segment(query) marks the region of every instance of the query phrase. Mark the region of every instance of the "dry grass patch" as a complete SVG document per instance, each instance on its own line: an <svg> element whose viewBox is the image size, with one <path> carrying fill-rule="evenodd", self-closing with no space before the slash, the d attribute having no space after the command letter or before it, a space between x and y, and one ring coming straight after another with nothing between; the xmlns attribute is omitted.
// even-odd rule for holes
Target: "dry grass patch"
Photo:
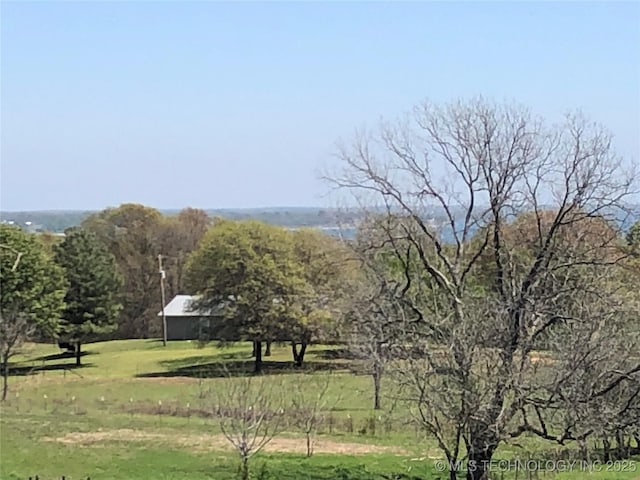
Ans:
<svg viewBox="0 0 640 480"><path fill-rule="evenodd" d="M116 430L100 430L92 432L71 432L59 437L43 437L43 441L55 442L69 445L90 446L110 441L121 442L143 442L174 445L199 451L224 450L230 450L231 447L223 435L192 434L188 435L150 432L130 429L118 429ZM400 448L345 442L337 442L329 440L319 439L314 448L315 453L358 455L377 453L391 453L401 455L408 453ZM306 447L305 442L295 438L275 438L265 447L265 451L276 453L293 453L306 454Z"/></svg>

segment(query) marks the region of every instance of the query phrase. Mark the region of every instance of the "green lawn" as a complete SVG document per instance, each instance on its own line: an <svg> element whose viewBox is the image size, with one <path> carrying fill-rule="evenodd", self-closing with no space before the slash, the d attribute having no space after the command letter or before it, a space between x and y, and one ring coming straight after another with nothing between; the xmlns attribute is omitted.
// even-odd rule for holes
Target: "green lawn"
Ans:
<svg viewBox="0 0 640 480"><path fill-rule="evenodd" d="M238 463L232 451L226 447L215 418L208 414L213 407L207 393L210 389L223 388L229 380L221 376L223 362L250 369L249 344L239 344L224 348L209 346L200 349L195 342L172 342L166 347L156 340L107 341L87 345L82 368L74 368L74 358L59 358L60 350L54 345L30 345L13 366L18 375L11 375L9 399L2 405L0 445L0 479L25 479L39 475L41 480L65 477L73 479L236 479ZM254 478L273 479L445 479L445 474L437 472L434 463L441 456L434 442L406 423L406 415L401 412L375 412L371 410L371 381L367 376L354 376L338 361L329 359L326 346L309 350L306 360L321 375L330 375L326 417L319 439L318 453L309 459L299 452L304 439L292 428L279 435L268 448L252 460ZM272 357L267 358L266 375L285 393L309 374L285 368L292 361L287 346L274 346ZM554 447L525 438L519 445L500 448L500 458L526 457L528 453ZM640 479L640 471L592 473L587 478ZM544 478L584 479L584 471ZM516 478L512 471L495 478Z"/></svg>

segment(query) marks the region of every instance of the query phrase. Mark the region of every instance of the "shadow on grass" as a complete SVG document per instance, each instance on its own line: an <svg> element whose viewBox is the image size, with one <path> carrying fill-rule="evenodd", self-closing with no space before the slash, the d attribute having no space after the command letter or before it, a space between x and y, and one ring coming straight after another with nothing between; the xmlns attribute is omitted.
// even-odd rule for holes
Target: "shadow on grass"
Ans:
<svg viewBox="0 0 640 480"><path fill-rule="evenodd" d="M328 360L340 360L338 359L347 360L353 360L357 358L349 349L343 348L333 348L315 352L315 355L320 358Z"/></svg>
<svg viewBox="0 0 640 480"><path fill-rule="evenodd" d="M42 356L32 359L33 362L52 361L66 359L75 359L77 353L73 352L66 351L61 353ZM88 352L84 351L79 355L82 357L91 354Z"/></svg>
<svg viewBox="0 0 640 480"><path fill-rule="evenodd" d="M138 377L148 378L159 377L181 377L204 378L222 378L230 375L235 376L250 375L254 375L254 362L251 358L246 360L226 361L220 361L203 364L185 366L174 368L164 372L155 372L143 374L139 374ZM347 365L338 363L318 362L305 362L302 366L297 367L291 362L274 361L266 360L262 364L262 374L272 375L283 374L292 374L306 372L332 371L347 369Z"/></svg>
<svg viewBox="0 0 640 480"><path fill-rule="evenodd" d="M202 366L206 364L237 362L253 362L253 357L249 355L250 350L222 350L217 352L198 355L188 357L162 361L161 365L169 370L176 370L188 367ZM347 350L339 349L315 349L311 346L306 353L306 358L314 358L322 360L337 361L335 362L339 369L343 369L349 366L347 362L340 362L340 360L351 360L355 358L349 354ZM274 364L279 363L292 366L294 363L281 360L273 361L268 357L263 354L263 359L265 363L270 362ZM308 361L313 364L313 359Z"/></svg>
<svg viewBox="0 0 640 480"><path fill-rule="evenodd" d="M220 366L230 361L239 362L243 361L252 362L247 352L222 352L218 353L203 355L198 355L182 358L161 361L160 364L167 369L171 371L189 368L203 367L207 365L218 365Z"/></svg>
<svg viewBox="0 0 640 480"><path fill-rule="evenodd" d="M42 372L67 370L73 373L78 373L74 371L87 367L91 367L94 365L90 363L84 363L80 366L75 365L75 363L57 363L59 364L39 365L23 365L17 366L9 365L9 369L8 376L24 376L37 374Z"/></svg>

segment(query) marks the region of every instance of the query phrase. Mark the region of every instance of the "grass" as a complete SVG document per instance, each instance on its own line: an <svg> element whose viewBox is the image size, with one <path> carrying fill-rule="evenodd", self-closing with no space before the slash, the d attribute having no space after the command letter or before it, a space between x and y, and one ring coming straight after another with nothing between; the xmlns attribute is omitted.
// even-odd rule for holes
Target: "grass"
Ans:
<svg viewBox="0 0 640 480"><path fill-rule="evenodd" d="M57 345L31 344L12 366L18 374L10 376L10 397L2 406L0 425L0 479L25 479L39 475L41 480L58 478L125 479L236 479L238 462L232 451L220 447L220 431L215 419L205 414L211 407L206 391L222 388L228 380L220 375L222 362L231 362L237 367L250 369L249 344L238 344L223 348L212 346L201 348L194 342L172 342L166 347L156 340L129 340L87 344L82 368L75 368L73 358L61 358ZM445 479L445 474L436 471L434 460L441 456L433 441L403 422L402 413L375 412L371 410L371 382L369 377L350 374L340 362L327 355L327 346L309 349L306 359L314 369L332 370L327 402L332 425L323 427L320 441L331 454L319 452L311 458L285 451L264 451L252 460L255 478L279 480L364 479ZM272 356L267 359L266 371L285 393L309 374L289 369L291 354L286 346L274 346ZM523 439L522 447L506 446L498 451L501 458L525 458L528 453L551 447L532 439ZM637 479L640 472L602 472L588 474L592 479ZM377 454L349 455L349 449L362 444L377 446ZM304 443L299 433L289 430L280 435L291 444ZM544 478L573 479L584 478L584 472L577 471ZM503 472L498 478L514 478L513 472Z"/></svg>

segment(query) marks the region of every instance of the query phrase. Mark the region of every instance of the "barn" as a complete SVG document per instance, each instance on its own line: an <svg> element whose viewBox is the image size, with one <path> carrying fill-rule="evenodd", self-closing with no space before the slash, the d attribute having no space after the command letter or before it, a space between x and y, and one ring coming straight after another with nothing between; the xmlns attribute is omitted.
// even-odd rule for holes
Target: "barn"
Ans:
<svg viewBox="0 0 640 480"><path fill-rule="evenodd" d="M199 298L196 296L184 295L176 295L164 308L167 325L167 340L186 340L209 339L215 320L220 320L220 316L210 312L203 312L193 309L193 302ZM162 312L158 312L158 316L162 317Z"/></svg>

